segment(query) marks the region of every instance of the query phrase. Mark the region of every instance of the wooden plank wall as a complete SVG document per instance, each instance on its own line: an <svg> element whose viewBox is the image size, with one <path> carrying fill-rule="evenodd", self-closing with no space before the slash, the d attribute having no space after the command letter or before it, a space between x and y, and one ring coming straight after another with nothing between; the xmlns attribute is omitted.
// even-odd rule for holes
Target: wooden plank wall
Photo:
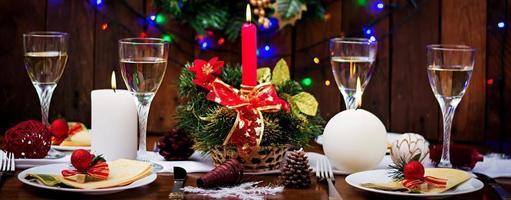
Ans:
<svg viewBox="0 0 511 200"><path fill-rule="evenodd" d="M323 116L328 119L345 108L331 73L328 50L328 38L339 36L359 37L364 36L362 29L381 16L387 16L373 26L378 43L378 56L374 75L366 89L363 99L363 108L375 113L384 123L389 131L400 132L416 132L436 141L442 133L442 117L428 82L425 67L425 45L435 43L447 43L466 44L478 48L476 65L472 81L455 117L453 136L456 141L479 143L482 139L491 146L497 141L509 141L511 128L510 105L511 83L505 79L511 79L511 32L506 29L497 29L495 23L505 17L505 9L511 10L511 5L506 5L504 0L384 0L386 7L382 12L371 8L377 0L368 0L368 6L359 6L355 0L337 0L330 3L326 12L329 17L326 21L303 20L274 34L260 34L258 44L260 48L269 43L276 56L259 60L260 67L272 67L281 56L291 65L293 78L299 80L305 77L313 77L314 83L308 90L317 96ZM53 119L59 115L90 124L90 91L94 89L109 88L110 73L113 69L120 76L118 68L117 40L126 37L134 37L143 31L149 36L162 37L161 29L177 35L171 47L170 60L165 78L152 106L149 122L149 130L153 132L165 132L174 125L173 115L179 102L175 83L182 65L196 58L208 59L216 55L230 63L240 62L240 42L227 42L222 45L216 45L212 50L202 51L196 43L194 31L187 26L171 19L161 28L145 24L143 18L157 11L150 0L139 0L105 1L98 9L88 0L69 1L61 0L42 1L28 0L21 3L14 1L1 1L0 6L0 61L2 65L0 76L0 131L4 132L9 127L22 120L39 118L39 102L23 66L22 33L39 30L52 30L69 32L71 36L69 59L65 72L55 92L49 114ZM509 150L509 147L494 146L494 150ZM108 23L108 29L103 31L100 27L104 23ZM313 62L314 57L321 59L318 64ZM119 77L117 85L125 87Z"/></svg>

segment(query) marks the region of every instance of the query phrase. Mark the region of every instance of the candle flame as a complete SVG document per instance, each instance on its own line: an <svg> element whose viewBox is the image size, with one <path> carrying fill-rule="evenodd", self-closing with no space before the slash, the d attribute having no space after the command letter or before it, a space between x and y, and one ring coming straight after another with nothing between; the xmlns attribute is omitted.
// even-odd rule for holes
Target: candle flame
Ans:
<svg viewBox="0 0 511 200"><path fill-rule="evenodd" d="M111 86L115 93L116 87L116 80L115 71L112 71L111 80Z"/></svg>
<svg viewBox="0 0 511 200"><path fill-rule="evenodd" d="M246 20L247 22L251 22L252 18L251 20L251 11L250 4L247 4L246 9Z"/></svg>
<svg viewBox="0 0 511 200"><path fill-rule="evenodd" d="M357 108L361 107L362 103L362 93L361 86L360 77L357 77L356 88L355 94L354 94L356 101Z"/></svg>

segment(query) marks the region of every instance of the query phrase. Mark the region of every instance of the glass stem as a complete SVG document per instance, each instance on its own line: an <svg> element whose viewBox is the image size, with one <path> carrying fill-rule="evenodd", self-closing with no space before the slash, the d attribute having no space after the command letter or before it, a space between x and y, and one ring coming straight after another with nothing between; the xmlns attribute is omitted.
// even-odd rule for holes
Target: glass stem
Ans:
<svg viewBox="0 0 511 200"><path fill-rule="evenodd" d="M56 84L34 84L34 85L39 97L41 108L42 123L47 126L49 126L48 116L49 112L49 110L52 94L56 86Z"/></svg>
<svg viewBox="0 0 511 200"><path fill-rule="evenodd" d="M136 95L136 104L138 117L139 129L139 142L137 158L138 160L147 161L148 161L146 149L146 139L147 121L150 108L150 105L154 96L155 95Z"/></svg>
<svg viewBox="0 0 511 200"><path fill-rule="evenodd" d="M442 155L439 165L438 163L438 167L448 168L452 168L452 165L450 161L450 145L451 129L453 117L456 109L456 105L452 105L448 103L446 103L442 110L443 120L444 131L443 132L443 142Z"/></svg>
<svg viewBox="0 0 511 200"><path fill-rule="evenodd" d="M346 106L346 110L352 109L356 109L357 108L357 104L356 102L357 100L355 95L353 95L343 94L344 98L345 106Z"/></svg>

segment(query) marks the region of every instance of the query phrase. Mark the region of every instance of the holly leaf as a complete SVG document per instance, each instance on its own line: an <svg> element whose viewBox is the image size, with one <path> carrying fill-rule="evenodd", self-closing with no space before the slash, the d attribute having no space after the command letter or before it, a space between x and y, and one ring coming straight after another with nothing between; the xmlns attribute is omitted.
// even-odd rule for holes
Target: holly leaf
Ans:
<svg viewBox="0 0 511 200"><path fill-rule="evenodd" d="M298 106L295 101L291 101L293 100L289 101L288 102L291 108L291 111L295 117L296 117L302 121L306 121L307 120L306 116L302 114ZM291 99L293 98L292 96Z"/></svg>
<svg viewBox="0 0 511 200"><path fill-rule="evenodd" d="M285 81L290 80L290 75L289 68L285 60L284 59L280 59L275 66L273 70L272 77L272 83L278 86L281 86Z"/></svg>
<svg viewBox="0 0 511 200"><path fill-rule="evenodd" d="M296 105L300 112L310 116L315 116L317 112L318 106L319 104L313 95L309 93L305 92L301 92L291 97L292 102Z"/></svg>
<svg viewBox="0 0 511 200"><path fill-rule="evenodd" d="M278 11L280 16L284 19L289 19L299 14L301 14L302 10L302 4L301 0L277 0L276 2Z"/></svg>
<svg viewBox="0 0 511 200"><path fill-rule="evenodd" d="M261 68L257 69L257 80L259 83L263 83L270 82L271 80L271 69L267 67L263 67L265 68Z"/></svg>

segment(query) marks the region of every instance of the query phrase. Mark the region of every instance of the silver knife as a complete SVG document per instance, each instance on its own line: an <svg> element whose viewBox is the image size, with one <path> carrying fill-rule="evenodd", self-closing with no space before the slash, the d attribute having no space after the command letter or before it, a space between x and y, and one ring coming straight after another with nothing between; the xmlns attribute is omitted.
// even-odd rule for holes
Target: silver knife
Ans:
<svg viewBox="0 0 511 200"><path fill-rule="evenodd" d="M511 194L507 191L499 184L492 178L487 176L487 175L481 173L473 172L482 182L488 185L494 189L500 198L500 199L505 200L511 200Z"/></svg>
<svg viewBox="0 0 511 200"><path fill-rule="evenodd" d="M184 185L185 180L187 175L187 173L185 169L180 167L174 167L173 169L174 179L174 183L172 191L169 195L169 199L173 200L184 199L184 194L181 190L181 189Z"/></svg>

